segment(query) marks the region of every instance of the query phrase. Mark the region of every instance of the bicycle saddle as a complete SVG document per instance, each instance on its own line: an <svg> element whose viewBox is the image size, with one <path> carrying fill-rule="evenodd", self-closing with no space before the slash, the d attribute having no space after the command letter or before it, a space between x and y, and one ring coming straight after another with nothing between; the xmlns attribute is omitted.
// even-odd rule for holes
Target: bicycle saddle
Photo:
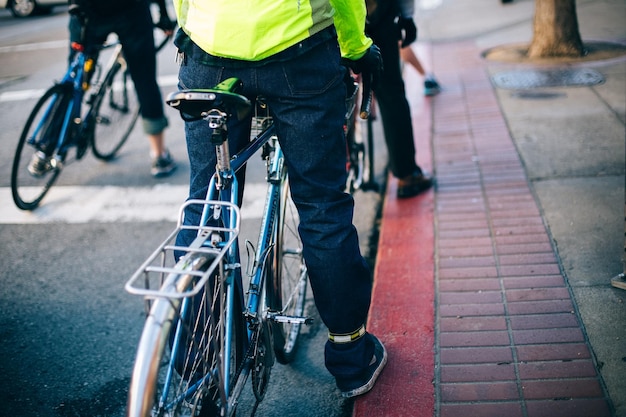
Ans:
<svg viewBox="0 0 626 417"><path fill-rule="evenodd" d="M166 102L169 106L179 110L184 120L195 120L203 118L209 110L217 109L223 111L230 115L236 115L239 120L243 119L248 113L251 107L251 102L245 97L236 93L242 88L242 82L236 78L229 78L211 89L187 89L174 92L168 95Z"/></svg>

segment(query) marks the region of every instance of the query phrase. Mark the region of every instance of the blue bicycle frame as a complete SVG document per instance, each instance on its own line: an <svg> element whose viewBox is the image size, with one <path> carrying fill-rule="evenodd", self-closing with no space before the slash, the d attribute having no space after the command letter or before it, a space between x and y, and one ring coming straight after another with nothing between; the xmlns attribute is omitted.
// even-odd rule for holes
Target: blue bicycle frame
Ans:
<svg viewBox="0 0 626 417"><path fill-rule="evenodd" d="M85 66L87 59L84 53L77 53L67 71L58 85L72 92L71 100L63 117L60 132L57 138L55 149L58 149L57 156L63 161L72 142L73 136L69 134L73 124L79 125L81 107L84 94L83 84L85 72ZM45 125L51 121L51 112L53 112L59 100L64 98L65 94L61 95L56 95L51 101L42 118L39 122L32 136L28 141L28 145L35 145L34 140Z"/></svg>
<svg viewBox="0 0 626 417"><path fill-rule="evenodd" d="M233 317L235 295L240 295L239 305L245 306L244 314L255 316L261 302L260 293L263 283L263 268L257 268L250 281L247 303L243 298L243 281L238 242L237 237L227 250L224 263L225 276L224 285L228 288L225 308L227 325L225 339L225 351L229 352L232 347ZM227 155L222 155L219 164L221 168L210 180L206 200L224 202L236 205L239 200L238 181L235 174L252 156L275 136L275 129L273 124L255 138L232 159ZM268 171L268 179L269 185L267 202L268 206L273 207L279 204L280 188L280 179L284 171L282 152L277 139L275 143L273 162ZM200 225L205 225L221 221L225 226L225 233L236 228L236 221L229 210L224 210L218 205L204 204ZM256 249L256 260L263 262L270 249L271 237L274 229L273 216L264 216L260 234L262 238ZM229 390L231 386L230 375L231 377L230 361L224 361L224 386L227 391L226 396L236 401L238 395L231 396ZM252 341L253 331L248 325L243 351L247 351ZM190 298L185 298L181 307L181 317L189 310ZM244 363L241 373L247 376L251 368L251 363ZM246 376L232 391L242 390L247 377ZM176 359L176 353L172 352L170 369L174 369L173 363ZM190 396L199 383L189 389L185 396ZM169 392L162 392L162 402L167 398ZM224 239L225 243L231 240L227 234ZM209 246L211 242L206 241L204 246ZM235 404L229 404L230 409Z"/></svg>

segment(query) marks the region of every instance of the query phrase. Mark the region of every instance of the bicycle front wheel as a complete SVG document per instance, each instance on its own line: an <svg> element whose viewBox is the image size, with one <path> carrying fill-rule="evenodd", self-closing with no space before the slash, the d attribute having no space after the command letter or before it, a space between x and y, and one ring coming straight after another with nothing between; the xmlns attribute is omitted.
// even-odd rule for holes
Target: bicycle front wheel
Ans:
<svg viewBox="0 0 626 417"><path fill-rule="evenodd" d="M131 134L139 115L139 105L132 81L126 67L124 59L120 56L107 74L99 91L93 99L93 128L91 142L94 155L98 158L105 161L113 159Z"/></svg>
<svg viewBox="0 0 626 417"><path fill-rule="evenodd" d="M63 125L72 100L72 89L60 84L52 87L40 98L31 112L27 120L18 142L14 157L11 176L11 187L13 199L18 208L25 210L32 210L37 207L57 179L63 166L56 158L58 151L58 147L66 141L60 136L69 134L69 129L64 134Z"/></svg>
<svg viewBox="0 0 626 417"><path fill-rule="evenodd" d="M348 177L346 187L347 192L352 193L359 189L366 191L371 190L379 190L374 178L373 134L373 127L371 117L365 120L355 117L352 127L348 132L347 136L348 164Z"/></svg>
<svg viewBox="0 0 626 417"><path fill-rule="evenodd" d="M268 289L268 303L271 309L287 316L304 317L308 275L302 252L302 244L298 230L299 218L297 210L290 196L288 177L283 182L276 222L274 239L273 278L267 279ZM299 320L291 322L273 322L274 348L277 360L283 364L291 362L294 358L298 339L302 324Z"/></svg>
<svg viewBox="0 0 626 417"><path fill-rule="evenodd" d="M232 385L243 359L243 341L239 339L243 334L243 316L240 304L236 301L230 304L226 302L232 287L223 287L221 273L214 272L198 295L181 300L174 298L158 298L153 302L142 333L130 384L127 417L166 416L170 417L187 416L219 416L228 409L228 385ZM164 292L186 292L192 287L194 278L182 271L181 275L171 275L162 287ZM186 263L194 269L206 269L213 259L209 256L201 255ZM227 304L232 306L231 311L227 311Z"/></svg>
<svg viewBox="0 0 626 417"><path fill-rule="evenodd" d="M360 125L358 130L361 138L361 143L364 143L363 174L363 180L360 188L365 191L371 190L372 191L378 191L378 185L375 180L374 149L373 126L373 116L371 115L367 120L359 120Z"/></svg>

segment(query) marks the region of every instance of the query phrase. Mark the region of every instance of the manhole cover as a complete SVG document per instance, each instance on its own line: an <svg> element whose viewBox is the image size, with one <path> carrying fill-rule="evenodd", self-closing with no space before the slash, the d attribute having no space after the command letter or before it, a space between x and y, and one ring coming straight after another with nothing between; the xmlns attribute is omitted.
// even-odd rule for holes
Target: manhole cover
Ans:
<svg viewBox="0 0 626 417"><path fill-rule="evenodd" d="M567 97L566 93L560 92L559 93L555 92L542 91L532 90L520 90L512 93L511 95L518 98L525 99L542 100L546 100Z"/></svg>
<svg viewBox="0 0 626 417"><path fill-rule="evenodd" d="M494 84L498 87L506 89L528 89L540 87L582 86L588 86L604 83L604 78L599 72L589 69L571 69L545 69L521 70L509 71L496 74L492 77Z"/></svg>

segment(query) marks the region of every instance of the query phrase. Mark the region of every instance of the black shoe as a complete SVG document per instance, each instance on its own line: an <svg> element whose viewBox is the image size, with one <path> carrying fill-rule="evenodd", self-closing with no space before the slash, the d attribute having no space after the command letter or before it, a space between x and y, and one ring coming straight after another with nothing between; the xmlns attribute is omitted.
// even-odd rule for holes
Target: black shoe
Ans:
<svg viewBox="0 0 626 417"><path fill-rule="evenodd" d="M368 368L358 377L348 379L336 378L336 382L341 394L345 398L349 398L364 394L370 391L373 387L382 370L387 362L387 353L382 343L374 336L370 334L371 337L375 345L375 350Z"/></svg>
<svg viewBox="0 0 626 417"><path fill-rule="evenodd" d="M170 154L167 150L166 153L154 159L151 169L151 174L155 177L164 177L170 175L176 168L176 164L174 160Z"/></svg>
<svg viewBox="0 0 626 417"><path fill-rule="evenodd" d="M81 135L77 140L76 160L80 160L86 153L88 148L89 142L87 138L83 135Z"/></svg>
<svg viewBox="0 0 626 417"><path fill-rule="evenodd" d="M398 198L407 198L415 196L432 187L433 183L433 178L427 174L420 171L417 171L413 174L398 180L397 195Z"/></svg>

